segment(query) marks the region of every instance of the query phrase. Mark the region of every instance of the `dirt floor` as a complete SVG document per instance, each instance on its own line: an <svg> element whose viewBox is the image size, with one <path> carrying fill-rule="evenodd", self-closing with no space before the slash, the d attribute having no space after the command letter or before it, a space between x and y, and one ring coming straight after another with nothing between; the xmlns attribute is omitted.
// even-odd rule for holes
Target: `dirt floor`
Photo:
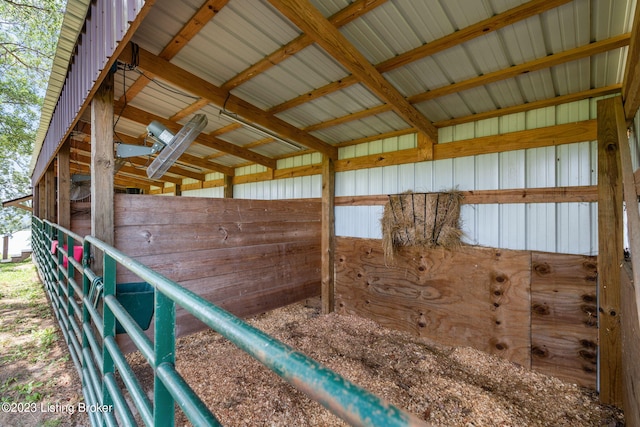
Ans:
<svg viewBox="0 0 640 427"><path fill-rule="evenodd" d="M360 386L433 425L446 426L624 426L623 414L617 409L599 404L595 392L520 367L502 359L468 348L454 348L437 345L401 332L388 330L371 321L360 318L335 314L323 316L314 308L296 304L250 319L250 323L318 361ZM259 364L214 332L206 331L180 339L177 345L177 369L225 426L341 426L346 424ZM145 386L150 390L152 378L140 355L134 352L128 358L135 371L144 378ZM176 425L189 425L184 415L178 412Z"/></svg>

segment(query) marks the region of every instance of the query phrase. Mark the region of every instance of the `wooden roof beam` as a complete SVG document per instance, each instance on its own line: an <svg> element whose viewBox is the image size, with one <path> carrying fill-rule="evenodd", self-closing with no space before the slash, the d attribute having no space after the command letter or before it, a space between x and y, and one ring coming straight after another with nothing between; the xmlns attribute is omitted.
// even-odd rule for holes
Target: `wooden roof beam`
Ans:
<svg viewBox="0 0 640 427"><path fill-rule="evenodd" d="M380 73L384 73L445 50L478 37L557 7L571 0L533 0L511 9L430 42L392 58L377 65L376 68ZM272 114L276 114L347 87L358 82L355 76L348 76L338 82L334 82L316 90L309 92L278 105L269 110Z"/></svg>
<svg viewBox="0 0 640 427"><path fill-rule="evenodd" d="M250 121L283 137L317 151L337 160L337 148L319 139L257 107L195 75L141 48L138 52L138 67L149 72L170 83L209 101L220 108L224 105L229 112L235 113ZM123 51L120 57L125 61L131 56L131 45L129 44Z"/></svg>
<svg viewBox="0 0 640 427"><path fill-rule="evenodd" d="M90 158L82 153L90 154L90 144L86 143L81 143L76 141L72 145L73 150L70 155L71 160L76 163L90 164ZM169 174L192 178L197 180L204 181L206 177L201 173L196 173L190 170L174 165L167 171ZM152 185L158 185L159 182L164 181L181 184L183 178L174 177L166 174L163 179L156 181L158 182ZM145 158L143 160L134 158L129 158L126 160L132 163L136 163L141 167L148 165L149 160ZM155 180L150 180L142 170L137 169L136 171L130 170L129 173L139 176L153 183Z"/></svg>
<svg viewBox="0 0 640 427"><path fill-rule="evenodd" d="M411 104L415 104L487 84L511 78L534 71L555 66L563 63L587 57L610 50L622 47L628 44L630 39L630 34L624 34L612 38L551 55L505 69L441 87L436 89L409 97L408 100ZM317 130L389 111L391 107L387 105L382 105L358 112L347 116L341 117L307 127L305 130L310 131ZM549 105L555 105L566 102L570 102L572 98L581 98L582 93L562 96L547 101L539 102L540 107L533 107L530 103L512 107L513 112L506 108L492 112L478 114L468 117L473 117L477 120L487 118L493 114L497 116L530 109L543 107L543 102L549 102ZM613 93L619 90L619 86L611 87L593 89L594 93ZM449 121L434 124L437 128L449 125L449 122L456 124L456 118ZM467 120L466 117L459 120Z"/></svg>
<svg viewBox="0 0 640 427"><path fill-rule="evenodd" d="M531 61L504 69L489 73L456 83L448 85L420 94L415 95L408 98L411 103L417 103L463 91L480 86L485 85L510 78L551 67L568 62L588 57L628 45L630 40L630 33L626 33L603 40L558 53L550 55Z"/></svg>
<svg viewBox="0 0 640 427"><path fill-rule="evenodd" d="M592 89L542 100L525 103L512 106L456 118L435 122L434 125L439 128L478 121L533 110L582 100L592 98L618 93L621 91L621 84L615 84L605 87Z"/></svg>
<svg viewBox="0 0 640 427"><path fill-rule="evenodd" d="M140 179L147 185L154 185L156 186L163 185L163 181L179 184L182 182L182 179L169 176L168 175L166 180L155 180L149 179L144 171L140 168L132 166L121 166L114 176L116 176L121 173L127 174ZM70 160L77 165L86 165L88 168L90 164L90 156L84 155L79 151L75 151L70 154ZM138 161L138 165L144 166L147 162ZM132 158L131 164L135 162Z"/></svg>
<svg viewBox="0 0 640 427"><path fill-rule="evenodd" d="M218 172L228 176L235 176L235 168L213 163L204 158L199 157L188 153L184 153L179 157L185 162L202 169L206 172ZM123 134L117 134L118 137L122 142L134 145L144 145L144 137L135 137ZM220 153L221 156L227 153Z"/></svg>
<svg viewBox="0 0 640 427"><path fill-rule="evenodd" d="M207 134L201 133L194 142L216 150L225 152L232 155L270 168L275 169L277 164L276 160L259 154ZM137 108L130 105L125 106L122 102L118 101L114 104L117 111L121 111L121 117L143 124L147 124L154 120L160 122L170 130L176 132L181 128L180 124Z"/></svg>
<svg viewBox="0 0 640 427"><path fill-rule="evenodd" d="M240 73L231 79L224 83L221 87L226 90L230 90L248 81L261 73L291 57L315 42L309 35L304 33ZM388 0L357 0L329 18L329 22L337 27L341 27L358 18L377 7L386 2Z"/></svg>
<svg viewBox="0 0 640 427"><path fill-rule="evenodd" d="M437 130L430 121L414 108L396 88L388 81L382 75L348 40L336 27L332 24L307 0L269 0L271 4L279 10L304 32L308 35L330 55L336 59L373 92L392 108L398 115L428 137L433 143L437 143Z"/></svg>
<svg viewBox="0 0 640 427"><path fill-rule="evenodd" d="M623 81L622 90L622 96L624 107L625 118L628 122L633 120L640 106L640 5L636 4L630 43L627 55L627 59Z"/></svg>
<svg viewBox="0 0 640 427"><path fill-rule="evenodd" d="M207 0L165 47L159 56L167 60L172 59L204 26L208 22L227 4L228 0ZM141 92L151 79L156 76L147 74L138 78L123 95L119 100L131 100Z"/></svg>

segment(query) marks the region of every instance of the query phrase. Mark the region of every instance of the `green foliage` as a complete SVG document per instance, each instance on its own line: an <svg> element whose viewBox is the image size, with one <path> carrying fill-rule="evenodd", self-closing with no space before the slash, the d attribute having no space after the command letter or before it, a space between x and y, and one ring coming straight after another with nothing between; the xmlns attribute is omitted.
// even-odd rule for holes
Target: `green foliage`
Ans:
<svg viewBox="0 0 640 427"><path fill-rule="evenodd" d="M54 55L66 0L0 0L0 201L10 200L30 193L30 178L27 173L38 124L38 120ZM25 227L28 223L29 215L22 210L14 208L0 210L0 234L5 234Z"/></svg>

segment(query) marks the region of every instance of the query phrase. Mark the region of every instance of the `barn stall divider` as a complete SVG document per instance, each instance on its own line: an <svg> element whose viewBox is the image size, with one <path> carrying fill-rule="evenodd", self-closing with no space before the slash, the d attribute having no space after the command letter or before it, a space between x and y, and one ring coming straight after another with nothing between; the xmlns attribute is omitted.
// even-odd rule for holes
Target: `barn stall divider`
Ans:
<svg viewBox="0 0 640 427"><path fill-rule="evenodd" d="M596 300L597 290L597 257L468 246L462 246L453 250L401 247L391 263L386 260L381 239L336 238L336 306L338 311L371 319L386 327L411 333L445 345L468 346L499 356L528 368L594 389L597 382L598 333Z"/></svg>
<svg viewBox="0 0 640 427"><path fill-rule="evenodd" d="M238 316L248 316L264 312L320 294L321 279L320 266L321 200L308 201L288 200L284 201L200 198L196 197L163 197L144 195L116 194L114 200L114 246L154 270ZM91 209L88 203L72 203L71 231L81 236L91 235ZM205 328L204 324L178 309L177 335L182 336ZM118 282L135 282L135 276L121 268L118 272ZM124 349L131 350L125 338L118 338Z"/></svg>
<svg viewBox="0 0 640 427"><path fill-rule="evenodd" d="M217 419L175 369L177 307L220 334L294 386L352 425L425 425L414 416L388 404L316 362L246 323L232 314L105 243L90 236L82 237L53 223L33 217L33 228L35 261L83 385L83 394L87 406L96 409L89 412L92 425L136 425L136 419L117 380L121 380L144 424L151 426L174 425L176 404L194 425L220 425ZM129 311L120 297L118 279L120 275L133 276L152 287L155 332L151 339L145 334L135 311ZM130 343L138 349L153 369L154 389L150 401L116 341L117 325L128 335ZM102 253L102 277L91 269L91 255ZM82 247L82 264L76 259L77 247ZM76 279L80 273L81 283Z"/></svg>

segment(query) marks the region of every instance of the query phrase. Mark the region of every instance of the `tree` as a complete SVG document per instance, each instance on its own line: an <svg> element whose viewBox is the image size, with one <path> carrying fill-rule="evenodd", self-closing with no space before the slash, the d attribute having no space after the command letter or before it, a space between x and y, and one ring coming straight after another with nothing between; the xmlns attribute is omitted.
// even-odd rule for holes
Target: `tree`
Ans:
<svg viewBox="0 0 640 427"><path fill-rule="evenodd" d="M0 0L0 200L8 200L30 194L30 180L28 169L38 124L38 120L54 55L66 0ZM0 234L10 233L28 225L31 216L15 207L0 210Z"/></svg>

